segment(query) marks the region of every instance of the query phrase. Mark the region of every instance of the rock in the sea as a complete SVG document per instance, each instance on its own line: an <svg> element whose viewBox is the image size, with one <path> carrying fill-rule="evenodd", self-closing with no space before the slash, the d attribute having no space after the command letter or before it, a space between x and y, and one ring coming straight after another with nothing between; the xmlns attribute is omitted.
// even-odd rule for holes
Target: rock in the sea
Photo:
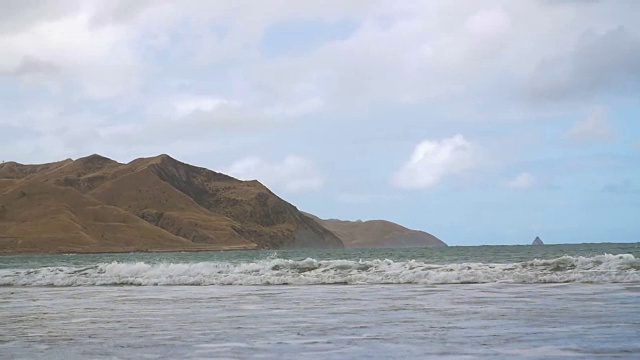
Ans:
<svg viewBox="0 0 640 360"><path fill-rule="evenodd" d="M532 245L544 245L543 241L538 237L536 237L532 243Z"/></svg>

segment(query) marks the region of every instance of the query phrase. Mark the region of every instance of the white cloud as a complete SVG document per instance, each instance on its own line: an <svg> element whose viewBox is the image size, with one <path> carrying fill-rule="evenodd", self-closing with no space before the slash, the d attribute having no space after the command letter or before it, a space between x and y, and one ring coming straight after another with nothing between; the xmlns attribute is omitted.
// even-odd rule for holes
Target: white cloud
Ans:
<svg viewBox="0 0 640 360"><path fill-rule="evenodd" d="M214 97L196 96L186 96L179 99L175 100L173 104L176 116L183 117L198 112L211 112L225 105L230 106L236 105L234 102L224 99Z"/></svg>
<svg viewBox="0 0 640 360"><path fill-rule="evenodd" d="M316 113L321 111L324 104L323 99L317 97L307 99L295 104L287 106L277 106L269 107L265 109L265 114L276 117L296 117Z"/></svg>
<svg viewBox="0 0 640 360"><path fill-rule="evenodd" d="M114 120L93 112L81 110L69 111L62 105L34 104L32 108L16 113L5 111L0 107L0 150L13 160L32 162L51 161L69 157L74 158L94 153L129 159L141 156L151 156L159 153L190 154L205 152L245 149L248 143L255 143L255 136L266 128L273 128L278 122L267 117L261 113L245 108L225 99L203 98L198 101L186 101L187 97L180 97L184 102L169 100L164 102L165 106L150 109L146 116Z"/></svg>
<svg viewBox="0 0 640 360"><path fill-rule="evenodd" d="M515 177L507 183L507 186L513 189L527 189L531 188L536 185L537 181L536 177L531 174L527 172L522 172Z"/></svg>
<svg viewBox="0 0 640 360"><path fill-rule="evenodd" d="M28 80L34 76L53 82L61 80L70 80L77 83L86 95L99 98L133 92L139 83L140 67L138 60L130 48L131 32L126 27L111 25L97 27L91 25L91 14L80 7L63 16L37 22L20 32L0 33L0 74L11 75Z"/></svg>
<svg viewBox="0 0 640 360"><path fill-rule="evenodd" d="M451 176L459 175L477 166L478 157L477 152L477 147L465 139L462 135L459 134L452 137L439 140L426 140L417 145L413 152L409 161L397 172L393 178L393 182L397 187L411 189L431 188L438 184L445 178Z"/></svg>
<svg viewBox="0 0 640 360"><path fill-rule="evenodd" d="M549 66L562 75L538 76L541 62L564 55L591 24L607 23L586 8L579 9L551 7L538 1L523 1L393 2L382 1L354 18L361 23L350 36L343 40L329 42L311 52L295 57L261 62L247 80L266 102L293 97L298 86L305 86L310 92L307 97L320 97L329 109L350 107L365 108L376 103L418 102L435 98L451 99L464 98L469 95L494 100L496 92L525 103L527 91L536 92L540 81L546 84L546 79L563 79L565 75L573 77L573 62L566 67ZM624 52L624 43L614 49L618 59L609 68L620 63L614 80L621 78L620 74L635 74L635 51ZM625 24L626 33L633 34L630 18L618 8L602 4L603 8L616 13L618 21ZM545 20L546 28L532 32L540 18ZM595 74L598 62L580 67ZM580 19L567 25L566 20L569 12L575 12L572 16ZM591 56L578 59L581 64L589 63ZM486 85L488 91L479 92ZM602 81L604 88L610 83ZM484 83L489 77L495 80ZM597 78L609 78L604 74Z"/></svg>
<svg viewBox="0 0 640 360"><path fill-rule="evenodd" d="M511 20L504 10L500 9L491 9L489 10L482 10L467 19L466 26L469 31L477 35L489 37L496 36L505 33L511 26Z"/></svg>
<svg viewBox="0 0 640 360"><path fill-rule="evenodd" d="M591 112L586 119L578 122L571 128L568 130L567 135L571 140L576 142L599 141L611 141L615 139L616 135L614 129L609 123L606 116L605 109L601 107L596 107Z"/></svg>
<svg viewBox="0 0 640 360"><path fill-rule="evenodd" d="M4 1L2 4L2 12L0 12L0 34L7 33L15 33L23 31L34 25L43 21L54 20L66 16L69 12L73 12L81 3L81 0L68 0L52 1L30 0L24 0L20 1Z"/></svg>
<svg viewBox="0 0 640 360"><path fill-rule="evenodd" d="M111 147L130 147L133 143L136 147L149 146L160 148L178 143L198 143L204 151L216 148L223 143L226 147L232 143L242 141L243 136L247 137L254 136L264 129L277 127L280 123L262 113L227 100L203 98L199 101L173 102L169 101L163 106L151 109L145 121L110 126L106 126L100 129L105 145Z"/></svg>
<svg viewBox="0 0 640 360"><path fill-rule="evenodd" d="M532 98L540 100L554 101L580 99L588 100L598 95L616 93L627 95L634 99L640 88L640 35L637 28L620 23L613 26L609 26L597 28L586 28L564 49L539 60L534 70L531 74L528 86L529 93Z"/></svg>
<svg viewBox="0 0 640 360"><path fill-rule="evenodd" d="M310 160L299 156L290 155L280 162L270 162L259 157L251 157L238 161L230 166L226 171L227 174L243 180L257 180L274 189L281 189L288 192L298 192L318 190L322 188L324 180L315 167L314 163Z"/></svg>
<svg viewBox="0 0 640 360"><path fill-rule="evenodd" d="M0 138L11 157L21 157L42 135L62 157L71 151L108 152L113 149L135 153L176 148L178 143L207 152L222 144L238 144L250 132L279 124L312 114L326 113L329 121L346 122L389 111L388 104L411 103L406 109L409 116L398 119L397 136L410 136L411 122L424 121L425 128L446 132L453 113L469 122L515 120L510 111L521 106L529 121L556 109L541 107L531 111L517 101L528 84L551 97L590 88L589 94L603 94L609 88L637 89L639 24L635 15L638 3L595 2L590 6L550 6L543 1L477 0L442 1L342 0L315 1L187 0L183 1L77 0L43 1L25 0L6 3L0 13L0 82L12 95L1 101ZM261 43L270 27L291 20L332 24L344 21L352 25L345 35L309 47L307 52L274 58L261 54ZM414 187L432 186L453 173L445 166L431 165L430 175L401 181ZM12 148L11 127L26 130L31 142ZM41 102L55 104L55 111L23 116ZM325 124L293 136L331 136ZM593 138L593 125L586 124L573 132ZM57 91L53 97L32 89L39 86ZM576 108L563 102L561 110L573 116ZM363 125L373 128L382 122L379 115ZM417 172L427 165L407 165L407 171ZM270 132L259 139L276 138L280 135ZM35 158L48 152L44 145ZM164 106L144 111L163 101ZM117 110L125 102L128 109ZM133 96L110 98L122 94Z"/></svg>
<svg viewBox="0 0 640 360"><path fill-rule="evenodd" d="M265 98L274 95L285 98L293 97L300 86L311 92L308 97L321 97L328 108L343 108L364 107L377 102L390 102L413 103L426 99L464 92L469 86L471 79L482 76L487 67L496 66L505 47L501 45L511 26L510 15L504 9L484 9L474 2L466 2L462 5L444 2L383 2L359 15L360 26L346 39L327 43L304 56L265 62L257 68L251 79L254 89L264 93Z"/></svg>
<svg viewBox="0 0 640 360"><path fill-rule="evenodd" d="M226 60L237 70L235 78L246 85L244 97L261 100L264 108L277 104L273 111L289 116L302 115L321 107L365 105L378 101L404 102L468 91L488 71L504 72L506 63L514 74L524 78L541 59L552 58L567 47L585 28L565 23L569 11L577 19L571 24L589 24L593 17L588 8L579 9L551 6L539 1L461 1L400 2L387 0L369 1L259 1L168 1L89 0L49 2L24 1L25 5L12 4L11 15L0 18L10 31L0 31L0 73L23 72L37 62L40 78L46 68L50 78L66 77L79 81L90 96L108 96L135 90L145 79L142 69L163 70L166 65L153 69L158 59L151 50L171 51L167 59L181 61L181 66L190 67L199 61L212 67ZM329 42L302 56L275 61L262 57L257 49L266 30L276 23L295 18L308 18L329 22L347 19L357 24L356 29L347 39ZM619 6L612 18L626 25L625 30L632 38L634 28L628 24L631 12ZM618 62L633 71L632 52L622 52ZM546 21L545 29L531 33L530 28L540 17ZM301 85L310 88L307 94L296 94ZM152 72L153 76L163 76L158 72ZM624 49L624 43L614 49Z"/></svg>

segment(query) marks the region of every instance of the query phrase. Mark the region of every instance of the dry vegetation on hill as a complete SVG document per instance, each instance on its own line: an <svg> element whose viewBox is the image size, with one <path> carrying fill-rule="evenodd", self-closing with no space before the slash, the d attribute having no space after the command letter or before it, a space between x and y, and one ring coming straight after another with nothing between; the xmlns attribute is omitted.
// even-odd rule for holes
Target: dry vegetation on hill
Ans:
<svg viewBox="0 0 640 360"><path fill-rule="evenodd" d="M400 247L430 247L447 246L444 242L432 235L423 231L413 230L404 227L395 223L383 220L357 221L348 221L332 219L324 220L310 214L306 214L331 231L341 239L346 247L355 248Z"/></svg>
<svg viewBox="0 0 640 360"><path fill-rule="evenodd" d="M241 181L223 174L180 162L166 155L135 160L127 164L122 164L98 155L83 158L39 165L24 165L13 162L0 164L0 253L38 253L139 251L276 248L301 247L343 247L341 240L328 230L277 196L257 181Z"/></svg>

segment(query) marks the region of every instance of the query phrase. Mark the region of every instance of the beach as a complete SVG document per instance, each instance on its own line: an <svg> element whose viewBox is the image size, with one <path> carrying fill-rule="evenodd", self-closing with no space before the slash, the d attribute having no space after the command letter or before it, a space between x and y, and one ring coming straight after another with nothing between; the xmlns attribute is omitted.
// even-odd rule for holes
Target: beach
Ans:
<svg viewBox="0 0 640 360"><path fill-rule="evenodd" d="M405 358L635 358L640 352L640 282L638 244L589 244L553 246L456 247L437 249L317 250L254 252L67 255L36 257L20 257L0 258L0 351L5 358L126 359L217 358L236 359L259 358L366 358L370 359ZM605 250L615 250L618 254L607 254Z"/></svg>

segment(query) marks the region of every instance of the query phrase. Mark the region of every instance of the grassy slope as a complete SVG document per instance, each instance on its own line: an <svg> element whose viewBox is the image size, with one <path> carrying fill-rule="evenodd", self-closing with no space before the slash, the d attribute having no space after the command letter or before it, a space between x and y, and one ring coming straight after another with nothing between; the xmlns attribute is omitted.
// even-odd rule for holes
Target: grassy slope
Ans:
<svg viewBox="0 0 640 360"><path fill-rule="evenodd" d="M314 221L301 214L296 208L278 197L257 181L241 181L216 172L182 163L165 155L121 164L98 155L94 155L74 161L68 160L51 164L27 165L8 163L0 165L0 252L90 252L113 251L216 249L225 248L278 248L304 246L323 247L343 247L342 242L332 233Z"/></svg>
<svg viewBox="0 0 640 360"><path fill-rule="evenodd" d="M356 248L361 247L425 247L446 246L446 244L434 236L426 232L409 229L395 223L383 220L357 221L347 221L332 219L324 220L310 214L306 214L324 226L342 239L346 247Z"/></svg>

